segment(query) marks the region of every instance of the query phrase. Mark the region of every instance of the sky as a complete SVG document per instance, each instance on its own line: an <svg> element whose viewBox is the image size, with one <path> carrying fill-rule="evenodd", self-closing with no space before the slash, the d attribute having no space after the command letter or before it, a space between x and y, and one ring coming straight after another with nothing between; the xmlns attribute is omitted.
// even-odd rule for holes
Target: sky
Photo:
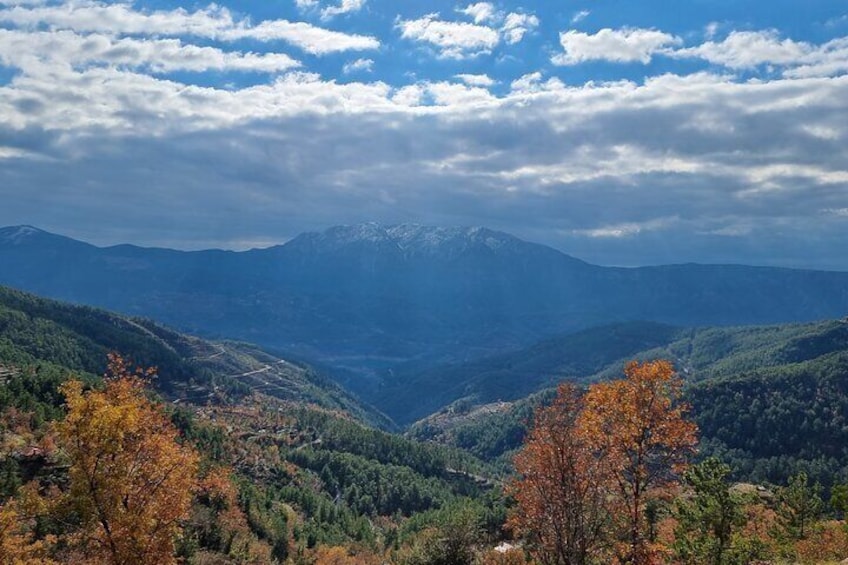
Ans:
<svg viewBox="0 0 848 565"><path fill-rule="evenodd" d="M96 0L0 0L0 225L28 224L104 246L126 242L148 246L243 249L281 243L302 232L367 221L455 226L476 225L502 230L599 264L737 263L848 270L848 4L843 0L506 0L498 2L370 0L144 1L119 3Z"/></svg>

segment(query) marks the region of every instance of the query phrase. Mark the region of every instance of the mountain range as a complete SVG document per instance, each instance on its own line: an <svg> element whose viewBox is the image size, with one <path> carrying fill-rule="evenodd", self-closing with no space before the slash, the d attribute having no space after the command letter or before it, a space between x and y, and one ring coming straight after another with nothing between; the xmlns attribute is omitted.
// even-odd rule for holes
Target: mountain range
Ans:
<svg viewBox="0 0 848 565"><path fill-rule="evenodd" d="M123 245L99 247L27 226L0 228L0 283L62 300L108 308L129 315L142 315L194 334L245 340L332 368L345 384L367 398L379 398L381 387L397 373L448 362L464 362L597 325L640 320L683 326L715 326L793 322L842 317L848 312L848 273L730 265L679 265L631 268L594 266L554 249L481 227L449 228L412 225L385 226L369 223L303 234L280 246L237 252L215 250L190 252Z"/></svg>

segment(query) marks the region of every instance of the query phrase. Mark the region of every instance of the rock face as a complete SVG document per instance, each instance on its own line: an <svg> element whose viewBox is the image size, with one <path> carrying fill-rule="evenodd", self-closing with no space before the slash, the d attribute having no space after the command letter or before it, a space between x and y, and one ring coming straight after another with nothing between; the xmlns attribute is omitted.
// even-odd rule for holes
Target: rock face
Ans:
<svg viewBox="0 0 848 565"><path fill-rule="evenodd" d="M596 267L552 249L481 227L444 228L405 224L390 226L369 223L304 234L281 246L238 253L221 251L184 252L127 245L101 248L25 226L0 229L0 283L44 295L154 318L191 332L242 339L293 352L357 374L377 374L405 361L435 362L472 357L530 343L575 329L628 320L649 320L687 326L790 322L845 316L848 311L848 274L725 265L682 265L629 269Z"/></svg>

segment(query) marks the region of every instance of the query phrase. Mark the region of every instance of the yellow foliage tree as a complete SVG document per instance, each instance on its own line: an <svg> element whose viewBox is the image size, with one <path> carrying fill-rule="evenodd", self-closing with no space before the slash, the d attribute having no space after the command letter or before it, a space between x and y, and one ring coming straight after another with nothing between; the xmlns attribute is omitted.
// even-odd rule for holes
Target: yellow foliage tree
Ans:
<svg viewBox="0 0 848 565"><path fill-rule="evenodd" d="M110 355L104 390L84 390L81 381L71 380L61 387L68 409L67 418L57 426L58 436L71 461L69 498L82 521L82 528L69 540L83 561L119 565L150 563L164 564L175 563L174 544L183 520L188 514L197 480L198 456L192 448L179 444L177 431L161 408L146 398L145 387L152 371L132 370L119 355Z"/></svg>
<svg viewBox="0 0 848 565"><path fill-rule="evenodd" d="M29 522L19 511L19 506L16 501L12 501L0 506L0 565L55 565L55 562L48 558L49 541L33 539Z"/></svg>

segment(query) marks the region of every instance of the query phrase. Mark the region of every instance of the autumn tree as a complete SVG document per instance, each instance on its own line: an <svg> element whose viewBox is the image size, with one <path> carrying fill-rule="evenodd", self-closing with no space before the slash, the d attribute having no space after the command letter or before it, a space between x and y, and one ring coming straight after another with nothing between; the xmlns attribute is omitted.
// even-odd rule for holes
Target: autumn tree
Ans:
<svg viewBox="0 0 848 565"><path fill-rule="evenodd" d="M581 565L589 562L596 556L604 541L607 532L608 518L606 505L607 488L602 461L590 452L585 432L578 427L580 412L580 396L574 385L564 384L558 388L557 395L551 405L537 409L530 432L523 448L514 459L517 477L509 489L518 506L508 522L515 532L528 538L533 555L544 565Z"/></svg>
<svg viewBox="0 0 848 565"><path fill-rule="evenodd" d="M0 565L54 565L57 563L49 558L50 543L54 540L36 540L33 534L32 520L21 507L26 505L17 500L12 500L0 506Z"/></svg>
<svg viewBox="0 0 848 565"><path fill-rule="evenodd" d="M697 426L686 419L687 407L682 401L682 380L676 375L670 362L659 360L644 363L632 362L625 366L625 379L592 385L584 397L584 405L577 423L595 457L600 459L605 470L603 476L609 478L617 506L613 512L622 542L618 555L619 562L638 564L649 563L653 560L646 509L650 500L656 498L659 489L675 485L697 443Z"/></svg>
<svg viewBox="0 0 848 565"><path fill-rule="evenodd" d="M66 399L67 416L57 427L59 438L71 461L69 498L81 522L81 530L69 539L84 561L110 564L174 563L174 541L180 530L180 523L188 514L196 481L199 456L190 448L179 443L177 431L161 408L147 398L145 385L152 372L132 369L120 356L111 354L103 390L85 390L79 380L70 380L60 388Z"/></svg>

